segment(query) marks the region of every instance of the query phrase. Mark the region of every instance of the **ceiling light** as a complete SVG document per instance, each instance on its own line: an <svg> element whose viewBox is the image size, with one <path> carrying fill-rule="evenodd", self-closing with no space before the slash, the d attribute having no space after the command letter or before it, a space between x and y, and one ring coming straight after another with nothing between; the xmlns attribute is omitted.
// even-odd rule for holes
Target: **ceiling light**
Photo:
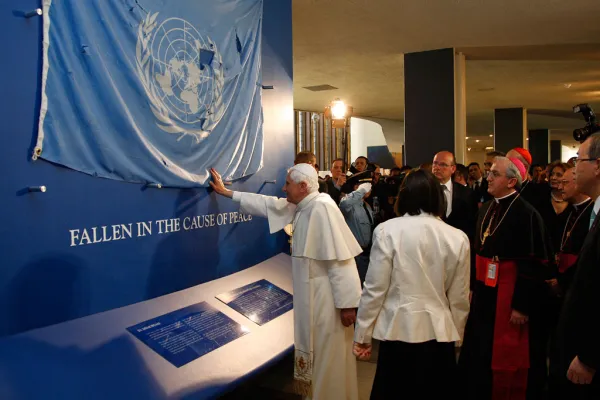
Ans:
<svg viewBox="0 0 600 400"><path fill-rule="evenodd" d="M485 147L485 150L492 150L495 148L491 146L487 146L489 147Z"/></svg>
<svg viewBox="0 0 600 400"><path fill-rule="evenodd" d="M489 137L493 137L493 134L490 134Z"/></svg>
<svg viewBox="0 0 600 400"><path fill-rule="evenodd" d="M471 151L471 148L469 146L468 151Z"/></svg>
<svg viewBox="0 0 600 400"><path fill-rule="evenodd" d="M529 141L529 138L525 139L528 141Z"/></svg>
<svg viewBox="0 0 600 400"><path fill-rule="evenodd" d="M477 143L479 143L481 141L477 139L476 142Z"/></svg>
<svg viewBox="0 0 600 400"><path fill-rule="evenodd" d="M568 89L569 88L571 88L572 84L570 83L566 83L565 82L564 87Z"/></svg>
<svg viewBox="0 0 600 400"><path fill-rule="evenodd" d="M464 138L468 140L470 138L468 137Z"/></svg>
<svg viewBox="0 0 600 400"><path fill-rule="evenodd" d="M332 102L331 109L331 111L333 119L342 119L346 118L347 108L344 102L338 99L337 99Z"/></svg>

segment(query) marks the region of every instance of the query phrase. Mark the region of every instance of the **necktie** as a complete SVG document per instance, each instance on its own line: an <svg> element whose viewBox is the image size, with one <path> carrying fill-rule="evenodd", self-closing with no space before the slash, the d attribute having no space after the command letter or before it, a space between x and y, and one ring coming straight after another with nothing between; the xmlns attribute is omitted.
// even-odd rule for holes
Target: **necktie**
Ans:
<svg viewBox="0 0 600 400"><path fill-rule="evenodd" d="M446 217L448 217L451 213L452 208L451 207L451 196L449 188L446 185L442 185L442 186L446 200L447 209L446 210Z"/></svg>
<svg viewBox="0 0 600 400"><path fill-rule="evenodd" d="M589 226L590 228L591 229L594 223L596 217L596 213L593 209L591 214Z"/></svg>

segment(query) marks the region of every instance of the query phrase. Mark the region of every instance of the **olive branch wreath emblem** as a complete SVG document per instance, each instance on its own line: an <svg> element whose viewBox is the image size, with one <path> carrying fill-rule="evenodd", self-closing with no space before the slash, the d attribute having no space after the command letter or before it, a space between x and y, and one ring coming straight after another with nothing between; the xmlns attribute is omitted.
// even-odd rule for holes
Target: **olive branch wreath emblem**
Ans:
<svg viewBox="0 0 600 400"><path fill-rule="evenodd" d="M157 25L156 19L159 13L150 14L139 24L136 49L136 68L139 76L149 100L150 108L156 119L156 125L162 130L171 134L181 134L178 141L188 134L195 137L197 143L209 136L224 114L224 108L222 104L222 98L224 81L222 57L213 41L209 37L207 40L214 54L211 66L214 72L213 99L206 113L206 117L202 124L201 129L187 129L181 126L171 118L169 110L161 100L156 88L151 82L151 62L152 51L150 42Z"/></svg>

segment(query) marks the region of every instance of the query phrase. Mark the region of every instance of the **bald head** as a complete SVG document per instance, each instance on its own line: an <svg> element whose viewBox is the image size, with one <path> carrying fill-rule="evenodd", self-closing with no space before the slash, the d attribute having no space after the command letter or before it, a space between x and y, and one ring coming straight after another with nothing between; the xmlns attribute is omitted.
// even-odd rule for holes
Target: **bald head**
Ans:
<svg viewBox="0 0 600 400"><path fill-rule="evenodd" d="M453 153L446 151L441 151L434 156L432 170L433 173L440 182L440 183L445 184L449 181L456 170L455 160Z"/></svg>

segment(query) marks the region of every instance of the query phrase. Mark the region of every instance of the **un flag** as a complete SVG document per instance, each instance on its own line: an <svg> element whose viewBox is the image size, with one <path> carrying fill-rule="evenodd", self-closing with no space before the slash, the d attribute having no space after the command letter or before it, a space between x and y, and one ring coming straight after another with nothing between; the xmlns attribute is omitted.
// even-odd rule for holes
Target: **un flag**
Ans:
<svg viewBox="0 0 600 400"><path fill-rule="evenodd" d="M44 56L42 98L38 138L34 156L95 176L132 182L153 183L174 187L206 186L211 166L218 169L226 179L237 179L257 172L262 166L263 145L261 91L261 42L262 0L146 0L142 3L131 0L59 1L45 0L43 5L44 17Z"/></svg>

